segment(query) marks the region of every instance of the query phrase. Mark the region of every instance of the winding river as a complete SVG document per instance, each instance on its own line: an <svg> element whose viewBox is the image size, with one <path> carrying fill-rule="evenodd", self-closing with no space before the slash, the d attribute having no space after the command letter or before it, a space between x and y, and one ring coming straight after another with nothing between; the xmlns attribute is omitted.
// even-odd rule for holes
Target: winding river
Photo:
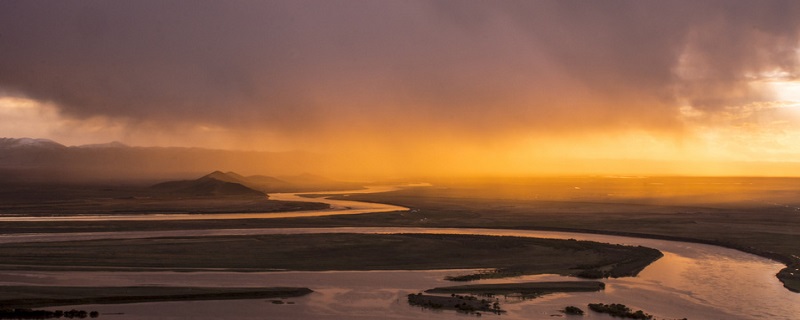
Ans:
<svg viewBox="0 0 800 320"><path fill-rule="evenodd" d="M0 235L0 243L103 239L148 238L169 236L196 237L219 235L326 233L433 233L494 235L586 240L652 247L664 252L664 256L641 272L639 276L604 280L608 284L603 292L554 294L531 300L501 300L501 305L509 312L499 317L503 319L544 319L562 315L557 311L568 305L585 307L588 302L623 303L635 309L642 309L661 319L798 319L800 312L800 295L787 291L774 275L784 266L780 263L735 250L702 244L590 234L494 229L394 228L307 228L285 229L237 229L85 233ZM440 286L453 285L441 279L446 275L471 272L468 270L283 272L264 272L244 273L221 270L183 273L153 270L148 272L128 272L60 271L54 272L0 271L0 285L130 286L134 285L243 287L256 286L302 286L312 288L315 293L278 304L263 300L245 300L143 303L112 305L80 306L107 314L110 319L278 319L464 319L465 315L447 311L435 311L408 306L405 295ZM382 211L397 211L396 206L349 201L332 204L332 210L346 214L366 206L384 206ZM549 274L497 280L483 280L481 283L562 280L566 278ZM330 202L335 200L302 197L292 194L294 201ZM584 319L613 319L608 316L588 312ZM150 220L163 220L165 216L152 216Z"/></svg>
<svg viewBox="0 0 800 320"><path fill-rule="evenodd" d="M77 215L29 216L6 216L0 217L0 221L18 222L23 221L138 221L169 220L222 220L245 219L263 219L309 217L387 212L408 210L408 208L386 204L363 202L358 201L338 200L316 197L304 197L302 193L274 193L269 195L270 200L309 202L325 203L329 205L329 209L317 210L309 210L282 212L254 213L230 213L196 214L171 213L149 214ZM385 192L399 190L397 186L371 186L363 189L342 191L323 192L330 195Z"/></svg>

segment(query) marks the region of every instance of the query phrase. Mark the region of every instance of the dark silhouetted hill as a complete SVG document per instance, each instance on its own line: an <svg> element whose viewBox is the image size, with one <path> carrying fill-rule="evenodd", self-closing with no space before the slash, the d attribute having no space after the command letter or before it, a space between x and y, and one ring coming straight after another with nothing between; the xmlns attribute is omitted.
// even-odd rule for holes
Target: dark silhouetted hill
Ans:
<svg viewBox="0 0 800 320"><path fill-rule="evenodd" d="M195 180L171 181L157 184L151 187L152 190L158 191L168 195L179 196L190 196L194 197L203 196L266 196L263 192L252 189L246 186L233 177L219 171L216 171L212 173Z"/></svg>
<svg viewBox="0 0 800 320"><path fill-rule="evenodd" d="M303 192L357 189L362 187L356 184L338 181L319 176L308 174L290 177L291 181L261 175L245 176L232 172L215 171L195 180L185 180L164 182L155 185L150 188L156 191L174 195L195 196L250 194L245 190L241 189L238 185L251 191L255 191L261 194L284 192Z"/></svg>

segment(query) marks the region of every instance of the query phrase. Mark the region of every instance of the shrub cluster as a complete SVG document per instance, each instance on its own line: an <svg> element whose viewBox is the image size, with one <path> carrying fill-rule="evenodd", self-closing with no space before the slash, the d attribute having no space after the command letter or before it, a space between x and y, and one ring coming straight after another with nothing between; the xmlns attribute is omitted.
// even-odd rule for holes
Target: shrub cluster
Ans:
<svg viewBox="0 0 800 320"><path fill-rule="evenodd" d="M635 319L648 320L653 319L653 316L645 313L640 309L634 312L629 308L623 304L617 304L613 303L611 304L595 303L593 304L588 304L588 307L595 312L606 313L616 317Z"/></svg>

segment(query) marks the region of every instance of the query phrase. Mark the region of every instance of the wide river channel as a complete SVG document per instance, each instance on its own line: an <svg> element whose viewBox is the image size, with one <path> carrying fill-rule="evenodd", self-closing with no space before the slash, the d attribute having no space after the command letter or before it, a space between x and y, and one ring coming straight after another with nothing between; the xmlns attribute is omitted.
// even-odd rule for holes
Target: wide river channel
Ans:
<svg viewBox="0 0 800 320"><path fill-rule="evenodd" d="M495 229L411 228L380 228L221 229L135 232L114 232L0 235L0 243L39 242L74 240L172 237L197 237L219 235L328 233L434 233L512 236L588 240L609 243L646 246L660 250L665 256L650 265L636 277L605 279L606 289L600 292L586 293L553 294L530 300L500 297L502 309L509 311L502 315L484 314L482 318L513 319L548 319L564 316L557 311L571 304L585 310L588 303L621 303L654 315L660 319L800 319L800 295L786 290L774 276L784 265L761 257L722 247L692 243L590 234ZM446 275L467 273L472 270L429 270L296 272L292 271L252 272L207 271L193 272L148 271L142 272L74 271L0 271L0 285L67 286L142 286L256 287L297 286L310 288L316 292L303 297L287 299L281 305L266 299L143 303L60 307L99 310L103 319L425 319L462 319L476 317L449 311L436 311L408 305L405 295L440 286L457 285L443 280ZM368 207L382 212L401 210L406 208L380 204L301 197L285 194L280 196L270 195L273 199L332 203L332 210L322 210L319 214L352 214ZM540 275L496 280L483 280L475 283L569 280L576 279L553 275ZM609 316L589 312L582 318L599 319L614 319ZM150 220L170 220L168 215L151 215ZM388 188L373 188L358 192L386 191ZM253 218L248 214L241 214L239 218ZM176 215L176 219L188 219L182 215ZM93 215L92 220L104 217Z"/></svg>

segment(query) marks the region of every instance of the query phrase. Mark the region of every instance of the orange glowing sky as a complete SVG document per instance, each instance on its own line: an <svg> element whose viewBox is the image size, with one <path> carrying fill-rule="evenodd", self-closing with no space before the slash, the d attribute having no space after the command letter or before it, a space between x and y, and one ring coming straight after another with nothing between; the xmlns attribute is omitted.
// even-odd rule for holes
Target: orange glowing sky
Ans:
<svg viewBox="0 0 800 320"><path fill-rule="evenodd" d="M0 136L48 138L69 145L117 141L136 146L175 146L272 151L305 150L330 158L331 173L389 175L428 174L541 174L584 173L800 176L800 3L794 1L362 1L358 0L249 2L195 1L150 1L0 2Z"/></svg>

